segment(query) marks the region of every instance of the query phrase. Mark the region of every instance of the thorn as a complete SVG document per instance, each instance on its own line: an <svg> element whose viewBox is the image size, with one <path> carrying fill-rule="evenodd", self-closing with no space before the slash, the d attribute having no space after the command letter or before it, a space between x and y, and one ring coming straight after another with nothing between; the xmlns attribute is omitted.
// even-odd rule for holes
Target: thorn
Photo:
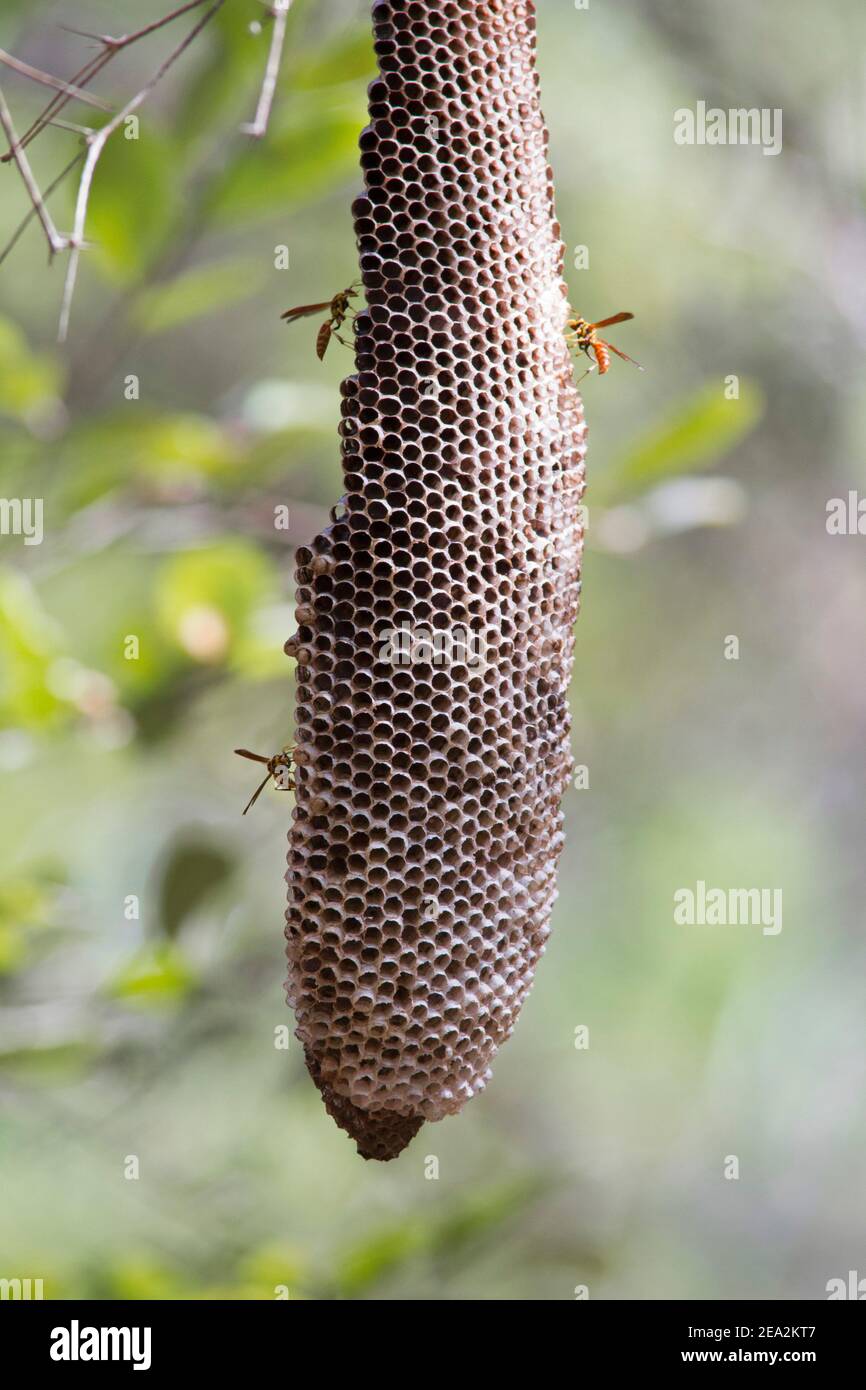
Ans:
<svg viewBox="0 0 866 1390"><path fill-rule="evenodd" d="M63 23L59 23L57 27L68 33L81 37L89 39L95 42L102 43L106 42L103 36L89 31L85 31Z"/></svg>

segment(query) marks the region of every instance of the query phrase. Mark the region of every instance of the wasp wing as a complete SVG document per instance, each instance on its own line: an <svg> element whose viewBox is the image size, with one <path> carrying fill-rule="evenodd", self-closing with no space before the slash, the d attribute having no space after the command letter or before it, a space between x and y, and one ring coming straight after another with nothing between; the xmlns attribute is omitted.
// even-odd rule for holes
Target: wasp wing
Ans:
<svg viewBox="0 0 866 1390"><path fill-rule="evenodd" d="M607 345L609 349L621 358L635 365L641 371L647 370L642 365L612 344L608 343Z"/></svg>
<svg viewBox="0 0 866 1390"><path fill-rule="evenodd" d="M246 749L235 749L234 752L238 755L250 760L258 762L267 765L270 760L267 756L258 755Z"/></svg>
<svg viewBox="0 0 866 1390"><path fill-rule="evenodd" d="M281 314L281 319L291 323L298 319L314 315L331 309L331 301L325 301L323 302L301 306L288 310Z"/></svg>
<svg viewBox="0 0 866 1390"><path fill-rule="evenodd" d="M615 325L634 318L634 314L630 312L621 312L593 324L592 327L596 329Z"/></svg>

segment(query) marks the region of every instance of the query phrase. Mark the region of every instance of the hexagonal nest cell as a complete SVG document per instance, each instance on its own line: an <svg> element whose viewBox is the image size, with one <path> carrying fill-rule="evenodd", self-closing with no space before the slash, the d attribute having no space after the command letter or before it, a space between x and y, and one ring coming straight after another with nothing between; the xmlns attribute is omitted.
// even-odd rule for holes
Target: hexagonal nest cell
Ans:
<svg viewBox="0 0 866 1390"><path fill-rule="evenodd" d="M492 1058L513 1028L547 938L562 836L560 801L571 771L567 695L579 594L585 425L564 335L567 302L535 60L534 5L527 0L381 0L372 7L379 75L369 88L369 123L359 138L365 189L352 206L366 306L356 318L356 372L342 383L341 441L345 494L322 533L297 553L296 803L289 840L288 994L310 1072L330 1113L370 1159L396 1157L424 1123L455 1113L488 1082Z"/></svg>

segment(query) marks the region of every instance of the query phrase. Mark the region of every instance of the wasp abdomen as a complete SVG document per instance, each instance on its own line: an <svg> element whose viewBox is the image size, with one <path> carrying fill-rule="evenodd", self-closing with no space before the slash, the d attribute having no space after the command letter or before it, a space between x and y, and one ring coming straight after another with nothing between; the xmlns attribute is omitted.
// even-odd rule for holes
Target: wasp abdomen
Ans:
<svg viewBox="0 0 866 1390"><path fill-rule="evenodd" d="M316 352L319 360L322 360L329 344L332 331L332 326L329 320L323 324L318 332L316 342Z"/></svg>
<svg viewBox="0 0 866 1390"><path fill-rule="evenodd" d="M607 346L604 342L598 340L592 343L592 347L598 364L599 375L603 375L609 370L610 364L610 353Z"/></svg>

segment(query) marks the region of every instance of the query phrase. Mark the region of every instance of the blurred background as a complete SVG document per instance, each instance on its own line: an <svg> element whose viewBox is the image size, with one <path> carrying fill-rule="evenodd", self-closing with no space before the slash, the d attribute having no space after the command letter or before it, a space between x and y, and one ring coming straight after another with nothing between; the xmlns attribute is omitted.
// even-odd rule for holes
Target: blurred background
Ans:
<svg viewBox="0 0 866 1390"><path fill-rule="evenodd" d="M317 363L314 319L286 328L279 311L347 286L357 271L350 215L371 62L367 6L351 0L295 0L269 137L254 145L238 131L255 109L269 38L268 12L255 0L229 0L141 110L140 139L113 138L98 166L68 344L55 345L64 269L33 221L0 266L0 495L44 498L44 543L0 536L0 1015L0 1276L43 1278L46 1298L303 1298L470 1300L608 1298L824 1298L828 1279L866 1272L863 976L866 536L827 534L827 500L866 490L866 14L858 0L751 0L539 5L539 65L572 303L586 317L635 312L613 340L643 363L583 383L590 434L589 536L573 689L574 752L589 784L568 792L559 904L535 988L486 1092L457 1117L426 1128L395 1163L364 1163L326 1114L294 1040L282 1050L284 857L289 801L270 792L242 819L256 770L231 756L238 743L270 754L291 737L291 549L312 536L339 495L338 386L352 359L338 343ZM3 1L0 46L39 67L70 76L98 50L60 25L119 34L168 13L168 0ZM782 107L784 150L676 145L673 112L702 100L710 107ZM672 894L696 884L783 890L784 928L675 926ZM193 22L187 17L120 53L93 88L119 106L144 82ZM44 188L81 149L76 131L51 127L29 149ZM50 95L9 70L1 81L20 133ZM0 165L2 246L30 207L13 165ZM74 172L49 200L61 232L72 226ZM62 113L71 122L104 119L79 104Z"/></svg>

